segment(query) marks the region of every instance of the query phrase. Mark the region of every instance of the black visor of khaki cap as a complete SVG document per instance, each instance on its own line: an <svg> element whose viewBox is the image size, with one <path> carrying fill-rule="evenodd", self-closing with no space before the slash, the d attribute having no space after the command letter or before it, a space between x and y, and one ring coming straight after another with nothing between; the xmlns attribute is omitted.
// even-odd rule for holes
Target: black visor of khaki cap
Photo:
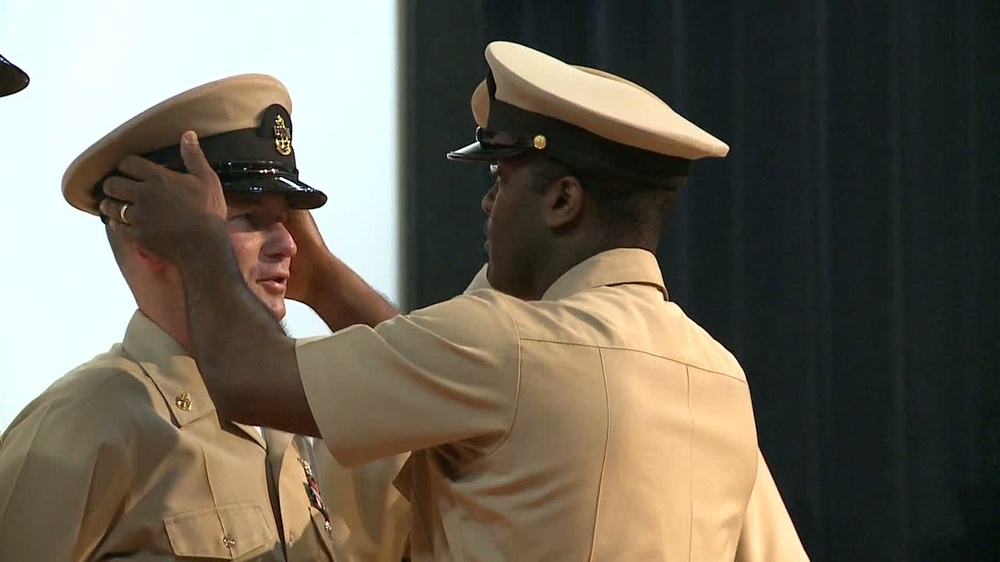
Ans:
<svg viewBox="0 0 1000 562"><path fill-rule="evenodd" d="M321 207L327 202L327 195L299 180L296 172L283 169L278 162L232 162L216 168L224 192L236 194L279 194L285 196L290 208L303 210L309 210Z"/></svg>
<svg viewBox="0 0 1000 562"><path fill-rule="evenodd" d="M283 162L257 160L259 161L229 162L211 165L218 176L224 192L235 194L273 194L284 195L290 208L301 210L311 210L324 206L328 199L327 195L321 191L312 187L298 179L297 171L289 168ZM104 198L103 179L94 188L94 197L98 202ZM164 166L174 172L187 173L182 163ZM105 178L119 175L116 171Z"/></svg>
<svg viewBox="0 0 1000 562"><path fill-rule="evenodd" d="M29 77L25 72L2 56L0 56L0 97L7 96L19 92L27 87L29 83Z"/></svg>
<svg viewBox="0 0 1000 562"><path fill-rule="evenodd" d="M473 162L495 162L531 151L547 141L543 135L526 135L522 136L501 132L490 131L479 127L476 131L476 141L466 146L448 153L447 158L451 160Z"/></svg>

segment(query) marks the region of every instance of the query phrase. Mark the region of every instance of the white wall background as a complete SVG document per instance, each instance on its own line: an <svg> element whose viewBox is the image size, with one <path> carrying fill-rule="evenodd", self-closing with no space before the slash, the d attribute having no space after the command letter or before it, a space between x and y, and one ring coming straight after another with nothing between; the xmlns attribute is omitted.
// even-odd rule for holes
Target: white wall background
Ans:
<svg viewBox="0 0 1000 562"><path fill-rule="evenodd" d="M331 201L314 215L331 248L388 297L398 301L397 109L396 0L174 0L166 3L135 0L1 0L0 5L0 53L30 74L28 89L0 100L0 192L2 200L0 271L0 431L39 393L69 370L120 341L135 304L115 264L99 219L70 208L61 195L61 176L72 159L100 137L140 111L186 89L233 74L261 71L281 79L291 92L297 161L303 181L326 191ZM294 336L326 334L327 329L309 308L290 302L287 323Z"/></svg>

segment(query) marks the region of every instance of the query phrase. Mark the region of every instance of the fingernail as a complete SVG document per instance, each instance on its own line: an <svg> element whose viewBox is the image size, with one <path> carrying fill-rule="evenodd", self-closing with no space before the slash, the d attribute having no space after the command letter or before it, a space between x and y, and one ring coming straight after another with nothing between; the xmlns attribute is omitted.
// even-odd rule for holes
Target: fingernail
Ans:
<svg viewBox="0 0 1000 562"><path fill-rule="evenodd" d="M188 131L184 133L183 138L184 142L193 145L198 145L198 139L197 134L193 131Z"/></svg>

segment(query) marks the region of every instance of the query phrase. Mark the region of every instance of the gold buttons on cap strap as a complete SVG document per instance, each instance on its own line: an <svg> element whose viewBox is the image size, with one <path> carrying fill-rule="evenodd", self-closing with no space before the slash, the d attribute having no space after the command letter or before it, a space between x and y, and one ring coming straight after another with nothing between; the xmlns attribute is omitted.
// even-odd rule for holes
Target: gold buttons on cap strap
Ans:
<svg viewBox="0 0 1000 562"><path fill-rule="evenodd" d="M536 135L533 140L533 144L534 148L540 150L544 149L547 145L547 138L543 135Z"/></svg>
<svg viewBox="0 0 1000 562"><path fill-rule="evenodd" d="M175 404L180 410L185 411L190 411L192 408L192 402L190 394L186 392L183 392L175 398Z"/></svg>
<svg viewBox="0 0 1000 562"><path fill-rule="evenodd" d="M231 549L235 548L236 544L236 540L230 535L225 535L222 540L225 547Z"/></svg>

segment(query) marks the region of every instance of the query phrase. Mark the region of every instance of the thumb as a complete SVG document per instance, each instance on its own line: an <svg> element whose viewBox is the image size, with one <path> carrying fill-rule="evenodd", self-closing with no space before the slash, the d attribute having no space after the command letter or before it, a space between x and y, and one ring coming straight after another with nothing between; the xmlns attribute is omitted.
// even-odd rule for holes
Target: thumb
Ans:
<svg viewBox="0 0 1000 562"><path fill-rule="evenodd" d="M187 131L182 136L180 144L180 151L182 159L188 172L193 175L201 179L212 177L214 173L200 146L197 135L194 131Z"/></svg>

